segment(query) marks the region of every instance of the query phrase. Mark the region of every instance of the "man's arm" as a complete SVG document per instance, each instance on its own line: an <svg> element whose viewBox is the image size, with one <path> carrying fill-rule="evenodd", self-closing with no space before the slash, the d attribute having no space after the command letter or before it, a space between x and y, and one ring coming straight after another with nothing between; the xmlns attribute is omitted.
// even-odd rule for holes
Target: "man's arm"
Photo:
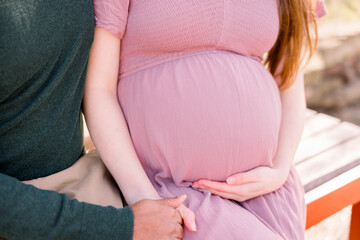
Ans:
<svg viewBox="0 0 360 240"><path fill-rule="evenodd" d="M116 209L112 207L104 207L85 203L81 203L76 200L71 200L64 194L60 194L52 191L40 190L30 185L26 185L16 179L0 173L0 237L13 240L20 239L87 239L128 239L132 239L133 229L133 215L132 210L128 207L121 209Z"/></svg>

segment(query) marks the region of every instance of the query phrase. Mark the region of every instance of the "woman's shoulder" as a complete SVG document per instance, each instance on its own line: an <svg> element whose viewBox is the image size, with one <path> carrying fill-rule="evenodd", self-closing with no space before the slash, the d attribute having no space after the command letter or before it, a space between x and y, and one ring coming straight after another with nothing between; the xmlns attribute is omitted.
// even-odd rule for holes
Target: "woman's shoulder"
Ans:
<svg viewBox="0 0 360 240"><path fill-rule="evenodd" d="M121 39L125 31L127 20L129 8L130 0L95 0L93 1L95 17L95 22L96 26L104 28L113 34L117 37Z"/></svg>
<svg viewBox="0 0 360 240"><path fill-rule="evenodd" d="M325 16L327 13L325 2L322 0L315 0L315 1L314 5L315 3L314 9L316 17L319 18Z"/></svg>

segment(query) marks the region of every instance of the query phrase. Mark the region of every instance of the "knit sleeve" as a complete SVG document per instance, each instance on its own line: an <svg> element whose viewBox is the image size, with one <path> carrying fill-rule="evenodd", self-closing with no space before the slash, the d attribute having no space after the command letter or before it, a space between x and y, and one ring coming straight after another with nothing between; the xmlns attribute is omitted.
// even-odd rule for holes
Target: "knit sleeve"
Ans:
<svg viewBox="0 0 360 240"><path fill-rule="evenodd" d="M320 18L326 15L327 13L326 7L324 1L325 0L316 0L315 7L314 12L315 10L315 14L317 18Z"/></svg>
<svg viewBox="0 0 360 240"><path fill-rule="evenodd" d="M64 194L60 194L53 191L41 190L30 185L26 185L16 179L0 173L0 237L13 240L22 239L66 239L73 240L92 239L121 239L128 240L132 239L133 229L133 214L131 208L127 207L121 209L117 209L113 207L104 207L80 202L75 199L71 200Z"/></svg>
<svg viewBox="0 0 360 240"><path fill-rule="evenodd" d="M127 21L129 4L129 0L93 0L94 7L95 21L95 25L104 28L120 39L123 37L125 30Z"/></svg>

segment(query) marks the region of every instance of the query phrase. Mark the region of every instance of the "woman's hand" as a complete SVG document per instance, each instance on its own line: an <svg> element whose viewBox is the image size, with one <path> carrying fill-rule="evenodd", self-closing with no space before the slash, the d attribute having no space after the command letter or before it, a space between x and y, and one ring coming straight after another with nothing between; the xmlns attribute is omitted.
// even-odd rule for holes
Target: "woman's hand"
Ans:
<svg viewBox="0 0 360 240"><path fill-rule="evenodd" d="M289 173L288 168L279 168L273 167L261 166L251 170L247 172L235 174L227 178L226 182L213 181L205 179L201 179L193 183L194 187L201 189L205 189L209 190L212 194L217 195L223 198L235 200L240 202L262 195L272 192L280 188L285 182Z"/></svg>
<svg viewBox="0 0 360 240"><path fill-rule="evenodd" d="M183 220L185 227L189 230L193 232L194 232L197 230L195 220L195 216L194 212L182 204L178 207L176 208L180 214Z"/></svg>

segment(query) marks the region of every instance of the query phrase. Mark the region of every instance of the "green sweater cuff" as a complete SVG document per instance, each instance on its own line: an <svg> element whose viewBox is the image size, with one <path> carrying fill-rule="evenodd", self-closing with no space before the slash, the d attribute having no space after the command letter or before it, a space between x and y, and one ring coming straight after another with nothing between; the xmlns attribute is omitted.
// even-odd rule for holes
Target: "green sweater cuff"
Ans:
<svg viewBox="0 0 360 240"><path fill-rule="evenodd" d="M82 233L83 239L100 239L104 240L109 239L131 240L133 235L133 226L134 220L133 213L130 207L126 207L121 209L116 209L113 207L100 207L95 205L89 204L84 204L84 213L82 221Z"/></svg>

